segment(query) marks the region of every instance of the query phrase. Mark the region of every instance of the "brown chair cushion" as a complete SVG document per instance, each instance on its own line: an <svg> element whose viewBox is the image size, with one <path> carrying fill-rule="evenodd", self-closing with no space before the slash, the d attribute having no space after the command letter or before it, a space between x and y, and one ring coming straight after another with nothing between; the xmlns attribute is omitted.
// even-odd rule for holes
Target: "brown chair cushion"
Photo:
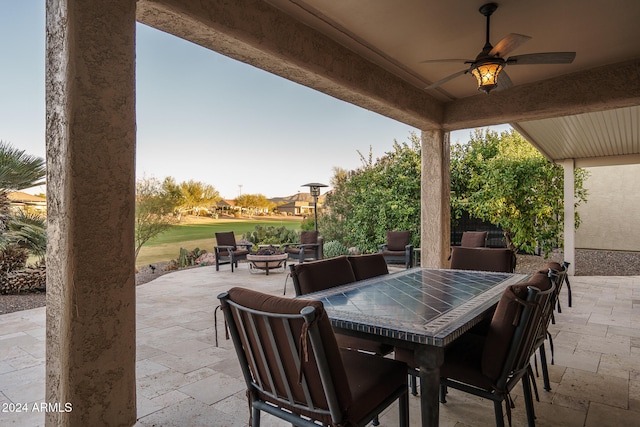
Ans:
<svg viewBox="0 0 640 427"><path fill-rule="evenodd" d="M407 366L403 363L390 359L348 350L342 350L342 355L345 371L349 373L348 383L352 393L352 403L347 412L345 421L341 425L358 425L362 419L400 387L407 387Z"/></svg>
<svg viewBox="0 0 640 427"><path fill-rule="evenodd" d="M381 253L371 254L351 256L347 257L353 271L356 280L363 280L389 273L386 261Z"/></svg>
<svg viewBox="0 0 640 427"><path fill-rule="evenodd" d="M250 253L250 251L246 249L237 249L233 251L234 255L234 256L238 257L239 256L246 255Z"/></svg>
<svg viewBox="0 0 640 427"><path fill-rule="evenodd" d="M483 232L471 231L465 231L462 236L461 243L461 247L485 247L487 238L488 232L484 231Z"/></svg>
<svg viewBox="0 0 640 427"><path fill-rule="evenodd" d="M491 321L489 329L487 333L481 360L481 370L484 375L492 381L497 380L503 369L503 364L507 355L517 324L517 316L519 315L522 305L515 299L525 299L528 291L527 290L528 283L510 286L505 289L499 301Z"/></svg>
<svg viewBox="0 0 640 427"><path fill-rule="evenodd" d="M406 246L410 243L410 231L387 231L386 236L386 240L387 250L392 251L404 251Z"/></svg>
<svg viewBox="0 0 640 427"><path fill-rule="evenodd" d="M541 270L541 271L534 273L527 283L529 285L535 287L541 291L547 291L551 286L551 282L548 276L548 270Z"/></svg>
<svg viewBox="0 0 640 427"><path fill-rule="evenodd" d="M547 269L550 268L555 271L558 272L564 271L563 270L563 266L557 262L551 261L547 263L546 266Z"/></svg>
<svg viewBox="0 0 640 427"><path fill-rule="evenodd" d="M497 248L469 248L456 246L452 248L451 259L451 269L483 271L504 272L513 272L515 265L513 252L509 249Z"/></svg>
<svg viewBox="0 0 640 427"><path fill-rule="evenodd" d="M350 264L346 256L338 257L303 263L294 266L294 270L297 277L300 288L300 294L302 295L357 281Z"/></svg>
<svg viewBox="0 0 640 427"><path fill-rule="evenodd" d="M235 248L236 247L236 243L235 236L233 232L217 232L219 233L215 233L217 246L231 246Z"/></svg>
<svg viewBox="0 0 640 427"><path fill-rule="evenodd" d="M467 333L460 337L446 349L445 356L445 360L440 370L441 377L453 379L487 390L491 390L494 383L491 378L484 375L481 368L483 353L486 343L486 338L480 335Z"/></svg>
<svg viewBox="0 0 640 427"><path fill-rule="evenodd" d="M259 311L284 314L299 314L304 307L311 306L315 308L318 316L317 324L324 348L331 375L341 407L345 410L351 406L352 397L345 369L330 321L320 301L306 300L299 300L274 296L243 288L235 288L227 291L231 300L245 307ZM287 377L295 397L298 402L305 402L301 387L297 386L298 373L294 362L290 356L289 352L282 351L279 357L265 350L265 356L269 365L273 368L279 365L276 359L280 358L287 371ZM309 381L311 394L315 402L324 401L324 394L319 375L315 366L315 360L309 344L309 359L304 365L303 370ZM276 342L284 343L288 341L282 329L276 329ZM293 332L297 342L304 322L300 320ZM287 396L283 384L276 384L276 388L281 396ZM261 393L263 400L274 401L267 396Z"/></svg>

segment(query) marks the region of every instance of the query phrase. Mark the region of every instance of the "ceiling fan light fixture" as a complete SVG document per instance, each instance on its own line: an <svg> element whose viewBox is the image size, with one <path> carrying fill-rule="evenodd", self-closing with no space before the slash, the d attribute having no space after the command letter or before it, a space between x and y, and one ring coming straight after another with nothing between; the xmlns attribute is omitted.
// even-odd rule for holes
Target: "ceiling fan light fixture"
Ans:
<svg viewBox="0 0 640 427"><path fill-rule="evenodd" d="M471 69L471 73L475 76L478 82L478 90L488 94L492 90L497 87L499 75L505 65L505 61L501 59L489 60L474 64Z"/></svg>

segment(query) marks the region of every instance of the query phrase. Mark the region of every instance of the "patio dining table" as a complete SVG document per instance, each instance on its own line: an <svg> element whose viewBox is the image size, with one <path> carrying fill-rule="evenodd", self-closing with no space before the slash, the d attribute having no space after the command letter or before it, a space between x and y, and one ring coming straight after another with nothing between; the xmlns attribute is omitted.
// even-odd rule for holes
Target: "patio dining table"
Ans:
<svg viewBox="0 0 640 427"><path fill-rule="evenodd" d="M414 268L365 280L298 297L322 301L336 332L375 340L413 350L415 359L420 368L421 383L423 388L420 393L422 426L439 426L439 371L444 359L444 349L457 338L482 320L496 304L506 286L524 281L528 275L455 270Z"/></svg>

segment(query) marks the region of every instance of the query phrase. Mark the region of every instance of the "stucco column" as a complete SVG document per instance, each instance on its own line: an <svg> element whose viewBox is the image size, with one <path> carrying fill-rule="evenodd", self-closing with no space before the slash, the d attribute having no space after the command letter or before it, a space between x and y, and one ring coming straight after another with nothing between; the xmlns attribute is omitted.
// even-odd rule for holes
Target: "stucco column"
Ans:
<svg viewBox="0 0 640 427"><path fill-rule="evenodd" d="M442 268L447 267L450 247L450 144L449 133L441 130L422 131L422 143L421 212L421 265L425 267Z"/></svg>
<svg viewBox="0 0 640 427"><path fill-rule="evenodd" d="M48 207L46 375L46 398L48 402L61 404L62 412L49 412L46 417L47 426L131 426L136 422L135 356L134 188L135 184L135 0L48 0L46 6L47 31L46 80L47 203Z"/></svg>
<svg viewBox="0 0 640 427"><path fill-rule="evenodd" d="M568 271L568 275L574 275L575 269L575 177L574 175L575 163L574 159L568 159L561 162L564 170L564 247L563 252L564 256L564 260L570 263Z"/></svg>

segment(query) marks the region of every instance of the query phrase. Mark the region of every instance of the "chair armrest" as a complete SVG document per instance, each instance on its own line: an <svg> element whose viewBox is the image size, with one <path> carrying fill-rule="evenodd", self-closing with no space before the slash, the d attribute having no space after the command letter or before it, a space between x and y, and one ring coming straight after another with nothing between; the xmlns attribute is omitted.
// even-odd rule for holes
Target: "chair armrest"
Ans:
<svg viewBox="0 0 640 427"><path fill-rule="evenodd" d="M378 248L379 252L381 252L385 250L386 250L387 245L385 244L380 244L379 246L378 244Z"/></svg>
<svg viewBox="0 0 640 427"><path fill-rule="evenodd" d="M286 248L290 246L297 246L301 244L299 243L285 243L281 245L283 247L281 248Z"/></svg>
<svg viewBox="0 0 640 427"><path fill-rule="evenodd" d="M246 249L251 251L251 249L253 245L253 243L243 243L241 244L237 244L238 247L244 247Z"/></svg>
<svg viewBox="0 0 640 427"><path fill-rule="evenodd" d="M315 247L319 247L321 245L318 243L310 243L306 244L299 244L297 245L301 248Z"/></svg>
<svg viewBox="0 0 640 427"><path fill-rule="evenodd" d="M233 246L223 245L219 246L215 246L214 248L214 251L217 253L219 253L220 249L225 249L231 252L233 252L234 248Z"/></svg>

